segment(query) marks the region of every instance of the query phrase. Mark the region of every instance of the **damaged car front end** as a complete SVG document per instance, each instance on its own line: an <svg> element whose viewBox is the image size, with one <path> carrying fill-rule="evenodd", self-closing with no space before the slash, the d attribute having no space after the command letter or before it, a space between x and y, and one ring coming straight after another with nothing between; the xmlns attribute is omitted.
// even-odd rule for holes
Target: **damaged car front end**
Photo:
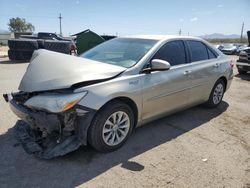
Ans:
<svg viewBox="0 0 250 188"><path fill-rule="evenodd" d="M87 129L96 110L85 108L77 104L88 92L72 93L63 94L58 92L50 93L31 93L19 92L6 95L4 95L5 100L9 102L11 110L21 119L15 124L15 132L18 139L27 153L35 155L40 158L49 159L57 156L61 156L77 149L82 144L86 145L86 139ZM84 123L84 127L80 125Z"/></svg>
<svg viewBox="0 0 250 188"><path fill-rule="evenodd" d="M81 145L87 145L87 131L96 110L77 104L89 93L83 89L85 86L111 79L125 69L110 65L106 71L102 66L108 67L97 62L85 59L43 50L39 50L34 52L30 63L25 73L19 86L19 92L3 95L6 102L9 102L10 107L14 114L19 118L15 126L15 132L18 139L27 153L34 154L40 158L49 159L57 156L61 156L75 150Z"/></svg>

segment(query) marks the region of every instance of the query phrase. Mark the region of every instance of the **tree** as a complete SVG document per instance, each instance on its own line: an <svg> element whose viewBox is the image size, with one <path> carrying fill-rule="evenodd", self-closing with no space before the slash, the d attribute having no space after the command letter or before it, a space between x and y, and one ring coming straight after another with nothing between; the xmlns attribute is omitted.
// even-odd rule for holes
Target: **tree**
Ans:
<svg viewBox="0 0 250 188"><path fill-rule="evenodd" d="M36 29L35 28L31 23L25 22L27 21L23 18L15 17L17 18L13 18L9 19L9 24L8 22L9 30L12 32L32 32Z"/></svg>

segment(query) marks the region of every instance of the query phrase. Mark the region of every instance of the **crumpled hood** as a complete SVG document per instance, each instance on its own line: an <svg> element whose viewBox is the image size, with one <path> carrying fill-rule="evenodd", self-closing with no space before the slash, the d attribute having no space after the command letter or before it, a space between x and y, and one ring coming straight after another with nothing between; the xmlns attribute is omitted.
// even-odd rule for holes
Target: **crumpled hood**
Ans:
<svg viewBox="0 0 250 188"><path fill-rule="evenodd" d="M19 90L27 92L41 91L68 88L74 84L87 81L92 81L106 79L111 78L117 75L125 70L126 68L114 65L99 62L79 57L72 56L46 50L38 50L33 53L30 64L27 69L25 73L19 86Z"/></svg>

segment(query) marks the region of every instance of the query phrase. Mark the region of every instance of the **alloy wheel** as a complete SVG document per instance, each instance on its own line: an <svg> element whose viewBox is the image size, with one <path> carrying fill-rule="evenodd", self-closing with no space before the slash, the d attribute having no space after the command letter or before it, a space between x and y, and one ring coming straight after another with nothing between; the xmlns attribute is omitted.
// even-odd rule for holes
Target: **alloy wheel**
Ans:
<svg viewBox="0 0 250 188"><path fill-rule="evenodd" d="M214 104L219 104L221 101L223 96L224 90L223 84L220 83L215 87L213 95L213 100Z"/></svg>
<svg viewBox="0 0 250 188"><path fill-rule="evenodd" d="M126 137L129 131L130 127L130 121L129 117L127 113L123 111L118 111L116 112L115 112L108 117L103 127L102 136L103 140L106 144L110 146L114 146L120 144Z"/></svg>

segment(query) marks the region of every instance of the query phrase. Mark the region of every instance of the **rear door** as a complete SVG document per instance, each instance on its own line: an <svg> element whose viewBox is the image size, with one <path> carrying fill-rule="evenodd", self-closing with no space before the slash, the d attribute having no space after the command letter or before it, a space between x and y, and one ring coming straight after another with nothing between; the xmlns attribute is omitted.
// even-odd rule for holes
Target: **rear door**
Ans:
<svg viewBox="0 0 250 188"><path fill-rule="evenodd" d="M185 41L185 42L189 50L190 57L190 61L192 66L192 72L191 74L192 84L190 88L190 103L194 104L196 103L200 103L206 101L208 98L212 88L215 83L215 82L218 77L220 64L218 63L216 59L218 55L208 46L202 42L201 41L191 40L190 40Z"/></svg>
<svg viewBox="0 0 250 188"><path fill-rule="evenodd" d="M183 40L176 40L168 42L162 47L156 53L152 59L159 59L167 61L171 64L171 68L169 70L152 72L150 74L146 74L142 77L143 81L143 111L142 118L146 119L170 112L186 106L188 102L189 94L190 79L189 75L190 71L190 64L187 63L187 56L186 51Z"/></svg>

